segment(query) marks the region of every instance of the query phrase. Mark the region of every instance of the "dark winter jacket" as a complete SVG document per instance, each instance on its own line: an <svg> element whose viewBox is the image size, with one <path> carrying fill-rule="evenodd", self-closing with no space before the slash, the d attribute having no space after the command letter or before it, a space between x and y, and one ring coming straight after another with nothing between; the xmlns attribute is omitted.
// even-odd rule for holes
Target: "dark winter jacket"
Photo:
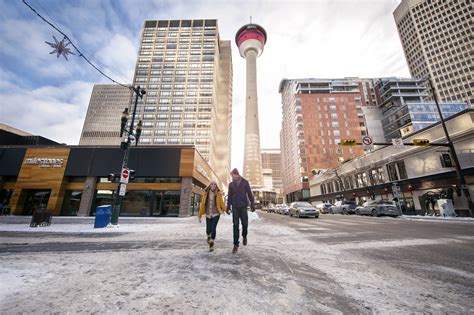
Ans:
<svg viewBox="0 0 474 315"><path fill-rule="evenodd" d="M245 179L241 177L240 185L233 181L229 184L228 191L228 196L227 205L228 207L232 206L234 208L242 208L248 206L248 200L250 200L251 208L255 208L254 201L254 197L250 187L249 182Z"/></svg>

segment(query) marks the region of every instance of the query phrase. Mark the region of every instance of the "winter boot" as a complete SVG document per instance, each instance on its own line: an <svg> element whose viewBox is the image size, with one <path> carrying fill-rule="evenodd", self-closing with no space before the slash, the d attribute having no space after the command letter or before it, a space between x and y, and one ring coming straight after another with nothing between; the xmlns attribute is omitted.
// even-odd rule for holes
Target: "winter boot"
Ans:
<svg viewBox="0 0 474 315"><path fill-rule="evenodd" d="M247 244L247 237L244 237L243 240L243 245L246 246Z"/></svg>
<svg viewBox="0 0 474 315"><path fill-rule="evenodd" d="M209 250L211 253L214 249L214 240L210 240L209 243Z"/></svg>
<svg viewBox="0 0 474 315"><path fill-rule="evenodd" d="M207 243L210 244L211 238L209 234L207 237Z"/></svg>
<svg viewBox="0 0 474 315"><path fill-rule="evenodd" d="M238 247L238 245L234 245L232 252L233 254L237 253L239 245Z"/></svg>

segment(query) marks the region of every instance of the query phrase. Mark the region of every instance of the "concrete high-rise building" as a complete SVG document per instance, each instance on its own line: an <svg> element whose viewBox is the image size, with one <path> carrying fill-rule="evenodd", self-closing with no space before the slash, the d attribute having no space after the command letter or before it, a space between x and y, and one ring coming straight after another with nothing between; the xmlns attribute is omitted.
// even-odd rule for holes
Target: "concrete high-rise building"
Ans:
<svg viewBox="0 0 474 315"><path fill-rule="evenodd" d="M470 107L474 106L474 70L473 66L474 62L472 34L472 22L474 11L472 1L466 0L450 1L414 0L403 0L393 13L407 61L412 77L417 78L432 77L433 84L440 101L465 101ZM430 90L428 95L432 95Z"/></svg>
<svg viewBox="0 0 474 315"><path fill-rule="evenodd" d="M230 41L220 41L217 19L200 20L153 20L145 21L141 39L133 84L143 86L148 92L140 103L137 119L143 119L143 130L139 144L194 144L199 151L224 183L229 182L232 105L232 65Z"/></svg>
<svg viewBox="0 0 474 315"><path fill-rule="evenodd" d="M246 105L245 128L245 135L243 172L244 176L250 183L252 187L262 187L263 183L259 128L258 113L257 84L257 78L256 59L262 54L267 38L266 31L260 26L256 24L248 24L241 27L238 31L235 38L236 43L239 48L240 55L246 59Z"/></svg>
<svg viewBox="0 0 474 315"><path fill-rule="evenodd" d="M146 90L146 94L138 102L135 122L142 120L143 124L139 145L194 145L218 176L222 182L227 184L230 179L232 100L232 71L231 42L220 40L217 20L213 19L200 20L151 20L145 21L141 36L133 84ZM125 107L129 107L129 112L131 116L135 99L128 90L123 89L123 98L99 112L91 104L89 109L91 113L86 119L83 136L80 144L120 144L119 132L121 115ZM107 138L102 141L99 134L106 132ZM104 102L102 96L97 96L100 102ZM120 86L114 86L118 91L122 91ZM96 97L93 92L91 103ZM92 123L95 128L88 128Z"/></svg>
<svg viewBox="0 0 474 315"><path fill-rule="evenodd" d="M336 167L344 160L363 155L364 151L361 146L343 147L338 145L341 139L352 138L360 142L366 134L365 122L362 108L365 103L371 103L374 97L369 80L354 78L346 78L342 79L285 79L281 81L279 91L282 97L282 127L280 135L283 175L283 189L287 202L309 198L308 176L314 171L323 170Z"/></svg>
<svg viewBox="0 0 474 315"><path fill-rule="evenodd" d="M277 197L282 197L282 168L281 149L261 149L262 171L264 183L264 187L276 191Z"/></svg>
<svg viewBox="0 0 474 315"><path fill-rule="evenodd" d="M125 108L129 107L131 95L131 89L115 84L96 84L93 88L80 140L78 145L119 145L121 141L120 134L120 118Z"/></svg>

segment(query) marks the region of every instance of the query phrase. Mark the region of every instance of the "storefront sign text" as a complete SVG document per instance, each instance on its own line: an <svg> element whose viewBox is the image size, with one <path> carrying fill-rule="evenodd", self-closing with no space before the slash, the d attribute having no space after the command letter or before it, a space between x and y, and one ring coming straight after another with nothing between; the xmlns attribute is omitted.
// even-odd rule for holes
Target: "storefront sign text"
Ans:
<svg viewBox="0 0 474 315"><path fill-rule="evenodd" d="M24 164L39 165L39 167L44 168L59 168L63 166L64 160L63 158L38 158L34 157L36 158L29 158L25 159Z"/></svg>

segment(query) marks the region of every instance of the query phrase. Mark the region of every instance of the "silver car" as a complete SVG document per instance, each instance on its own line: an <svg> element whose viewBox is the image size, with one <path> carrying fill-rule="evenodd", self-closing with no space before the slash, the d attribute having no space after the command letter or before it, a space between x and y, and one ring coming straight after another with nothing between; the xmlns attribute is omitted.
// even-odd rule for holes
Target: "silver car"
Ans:
<svg viewBox="0 0 474 315"><path fill-rule="evenodd" d="M320 212L320 213L324 214L331 213L331 209L333 205L330 203L323 203L316 205L316 207Z"/></svg>
<svg viewBox="0 0 474 315"><path fill-rule="evenodd" d="M290 206L290 216L303 217L311 217L318 218L319 216L319 210L308 202L292 202Z"/></svg>
<svg viewBox="0 0 474 315"><path fill-rule="evenodd" d="M361 206L356 208L356 215L371 215L377 217L383 215L396 217L400 215L400 211L392 201L386 200L372 200L365 203Z"/></svg>
<svg viewBox="0 0 474 315"><path fill-rule="evenodd" d="M331 213L333 214L337 214L339 213L345 215L353 213L355 213L355 208L356 210L357 205L354 201L348 200L339 200L341 201L336 201L336 202L331 208Z"/></svg>
<svg viewBox="0 0 474 315"><path fill-rule="evenodd" d="M279 213L285 215L289 215L290 211L290 207L286 204L280 204L279 207Z"/></svg>

